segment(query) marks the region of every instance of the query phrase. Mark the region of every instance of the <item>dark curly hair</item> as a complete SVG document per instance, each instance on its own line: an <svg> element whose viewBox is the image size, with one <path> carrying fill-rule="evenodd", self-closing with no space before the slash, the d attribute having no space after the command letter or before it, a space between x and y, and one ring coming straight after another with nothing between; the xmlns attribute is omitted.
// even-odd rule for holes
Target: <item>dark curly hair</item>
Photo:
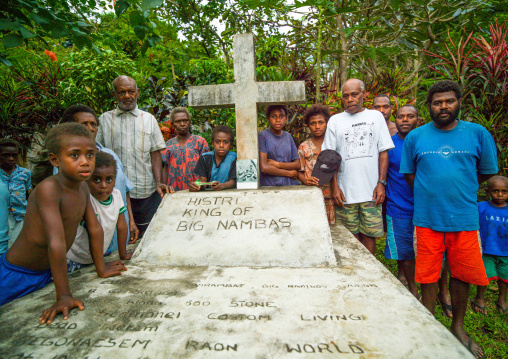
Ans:
<svg viewBox="0 0 508 359"><path fill-rule="evenodd" d="M74 114L82 112L89 113L93 115L97 123L97 126L99 126L99 120L94 110L87 106L85 105L80 104L76 105L73 105L68 107L64 112L60 121L60 123L76 122L75 118L74 120Z"/></svg>
<svg viewBox="0 0 508 359"><path fill-rule="evenodd" d="M267 107L266 112L266 118L268 119L273 111L278 110L283 111L287 119L288 115L288 111L286 106L284 105L271 105Z"/></svg>
<svg viewBox="0 0 508 359"><path fill-rule="evenodd" d="M230 136L230 141L233 142L234 138L233 130L228 126L224 125L219 125L215 127L214 127L212 131L211 137L212 141L213 141L216 135L220 132L224 133Z"/></svg>
<svg viewBox="0 0 508 359"><path fill-rule="evenodd" d="M102 168L113 167L115 172L115 176L117 173L117 164L115 158L110 154L106 152L102 151L98 151L96 152L95 161L95 169Z"/></svg>
<svg viewBox="0 0 508 359"><path fill-rule="evenodd" d="M311 117L319 115L322 115L327 123L331 116L331 114L328 107L324 105L320 104L314 104L304 112L303 119L304 122L308 127Z"/></svg>
<svg viewBox="0 0 508 359"><path fill-rule="evenodd" d="M20 144L15 140L8 138L3 138L1 139L0 140L0 148L9 147L15 147L19 154L19 152L21 148Z"/></svg>
<svg viewBox="0 0 508 359"><path fill-rule="evenodd" d="M62 148L62 142L64 138L73 137L73 136L80 137L84 137L90 139L95 147L95 140L93 134L84 126L74 122L69 123L65 123L57 125L50 129L46 137L45 146L48 152L49 153L58 154Z"/></svg>
<svg viewBox="0 0 508 359"><path fill-rule="evenodd" d="M453 91L455 93L457 100L461 100L462 94L460 87L456 82L449 80L442 80L433 84L429 89L427 97L427 103L430 104L432 103L433 95L436 93L440 93Z"/></svg>

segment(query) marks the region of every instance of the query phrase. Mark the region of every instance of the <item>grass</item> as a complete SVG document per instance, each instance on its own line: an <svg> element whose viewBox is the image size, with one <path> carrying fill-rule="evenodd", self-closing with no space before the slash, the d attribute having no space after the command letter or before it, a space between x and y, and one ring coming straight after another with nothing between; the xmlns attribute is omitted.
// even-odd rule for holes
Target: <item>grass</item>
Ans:
<svg viewBox="0 0 508 359"><path fill-rule="evenodd" d="M465 329L477 343L481 345L484 350L486 359L508 359L508 315L503 317L497 312L495 303L497 302L498 294L498 287L496 281L492 281L486 291L485 296L488 314L484 315L473 312L469 305L466 313L465 322ZM385 237L383 237L376 243L376 258L397 277L397 265L395 260L388 260L384 258ZM451 324L451 319L446 318L442 313L441 309L437 304L436 309L436 319L449 329ZM470 299L476 295L476 287L471 285L470 292Z"/></svg>

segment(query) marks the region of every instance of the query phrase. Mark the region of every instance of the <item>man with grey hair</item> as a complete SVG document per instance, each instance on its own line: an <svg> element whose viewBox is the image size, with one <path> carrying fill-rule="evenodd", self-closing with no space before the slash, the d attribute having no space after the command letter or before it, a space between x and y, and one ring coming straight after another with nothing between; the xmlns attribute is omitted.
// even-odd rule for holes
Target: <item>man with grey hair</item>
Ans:
<svg viewBox="0 0 508 359"><path fill-rule="evenodd" d="M134 220L142 236L158 207L164 194L170 190L162 181L162 161L160 152L165 146L162 134L155 118L149 113L138 109L137 102L140 92L134 79L127 76L119 76L113 82L113 95L117 102L117 108L100 115L101 125L98 129L96 140L114 151L122 161L127 176L132 183L134 188L130 192L131 202Z"/></svg>
<svg viewBox="0 0 508 359"><path fill-rule="evenodd" d="M375 238L383 236L383 228L381 210L381 205L385 198L386 177L388 165L388 150L395 148L383 116L379 111L365 109L363 105L365 94L365 84L359 79L350 79L344 83L342 90L342 101L346 112L332 116L329 121L321 150L334 149L343 157L339 170L332 183L332 195L337 205L336 220L344 225L373 255L375 250Z"/></svg>
<svg viewBox="0 0 508 359"><path fill-rule="evenodd" d="M189 184L199 179L194 173L194 169L199 159L200 155L209 151L209 146L204 138L190 133L191 118L188 109L183 107L176 107L171 112L169 118L171 124L177 132L177 136L167 141L166 148L162 153L164 183L173 187L175 191L179 191L189 188Z"/></svg>

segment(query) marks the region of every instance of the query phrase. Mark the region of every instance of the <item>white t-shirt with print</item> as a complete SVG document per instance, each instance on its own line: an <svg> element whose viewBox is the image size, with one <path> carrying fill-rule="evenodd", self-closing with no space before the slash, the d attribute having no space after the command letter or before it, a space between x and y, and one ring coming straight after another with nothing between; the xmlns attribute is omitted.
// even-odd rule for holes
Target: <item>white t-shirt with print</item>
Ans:
<svg viewBox="0 0 508 359"><path fill-rule="evenodd" d="M102 202L90 195L91 204L103 229L104 235L104 244L103 253L105 253L111 242L118 220L119 215L125 212L126 208L119 190L115 188L110 196L106 201ZM84 226L84 221L82 221L78 227L75 240L71 247L67 253L67 258L75 262L82 264L91 264L93 261L90 251L88 232Z"/></svg>
<svg viewBox="0 0 508 359"><path fill-rule="evenodd" d="M338 184L344 194L347 204L352 204L372 201L373 192L379 178L379 168L378 161L379 153L395 147L391 138L383 116L379 111L365 109L358 113L352 114L345 112L332 116L328 123L324 141L321 150L330 149L336 150L341 155L342 159L338 174Z"/></svg>

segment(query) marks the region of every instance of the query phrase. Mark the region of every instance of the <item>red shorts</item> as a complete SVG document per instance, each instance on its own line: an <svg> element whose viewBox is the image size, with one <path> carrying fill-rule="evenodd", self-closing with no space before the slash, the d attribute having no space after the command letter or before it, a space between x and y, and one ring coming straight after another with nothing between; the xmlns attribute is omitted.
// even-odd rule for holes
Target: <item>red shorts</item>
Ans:
<svg viewBox="0 0 508 359"><path fill-rule="evenodd" d="M434 283L439 280L445 251L452 278L468 283L483 286L489 284L483 262L478 237L477 231L443 232L438 232L428 228L420 227L416 226L416 233L417 249L415 278L416 282L424 284Z"/></svg>

